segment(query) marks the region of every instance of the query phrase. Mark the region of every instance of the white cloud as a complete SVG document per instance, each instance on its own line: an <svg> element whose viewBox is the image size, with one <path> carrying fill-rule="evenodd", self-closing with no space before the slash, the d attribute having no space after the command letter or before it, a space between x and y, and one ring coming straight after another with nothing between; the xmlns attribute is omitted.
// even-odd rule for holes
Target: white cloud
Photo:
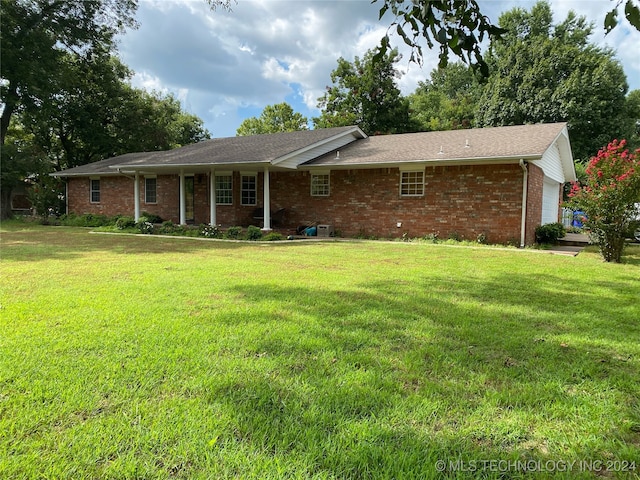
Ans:
<svg viewBox="0 0 640 480"><path fill-rule="evenodd" d="M288 101L297 110L309 117L317 115L316 102L330 82L330 74L340 56L351 60L379 44L393 18L388 14L378 22L379 3L372 5L369 0L337 1L240 0L229 12L222 9L211 11L204 0L141 0L138 15L140 28L123 35L120 48L122 60L135 71L134 84L145 88L174 93L194 113L201 117L214 136L234 135L237 127L248 112L260 112L266 105ZM639 33L618 27L612 34L605 38L601 28L594 36L595 40L615 47L633 88L640 88L640 61L637 52ZM403 59L398 67L405 75L398 81L403 94L411 93L420 81L425 79L437 64L437 51L426 52L423 68L409 62L410 52L400 39L392 37L392 45L398 47ZM608 0L551 0L556 22L564 19L571 7L599 25L603 22L606 11L614 5ZM530 9L534 1L497 1L481 0L481 6L493 22L497 22L500 12L519 6Z"/></svg>

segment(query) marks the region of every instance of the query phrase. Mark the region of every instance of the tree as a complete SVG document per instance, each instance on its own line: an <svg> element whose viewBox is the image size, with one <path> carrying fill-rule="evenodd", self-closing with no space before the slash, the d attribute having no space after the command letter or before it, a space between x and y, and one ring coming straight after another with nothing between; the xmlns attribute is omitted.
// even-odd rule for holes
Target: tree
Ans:
<svg viewBox="0 0 640 480"><path fill-rule="evenodd" d="M400 59L397 50L393 50L378 61L374 61L374 52L368 51L362 60L357 56L352 64L342 57L338 59L338 66L331 74L332 85L318 101L318 108L322 109L321 116L313 119L314 126L324 128L351 125L357 125L368 134L376 134L399 133L409 131L408 101L402 97L395 80L400 76L394 66Z"/></svg>
<svg viewBox="0 0 640 480"><path fill-rule="evenodd" d="M288 103L284 102L279 104L271 105L267 105L259 117L251 117L244 120L236 131L236 136L243 136L307 130L308 119L301 114L293 111L293 109Z"/></svg>
<svg viewBox="0 0 640 480"><path fill-rule="evenodd" d="M455 63L443 68L434 69L429 79L424 82L420 82L415 92L408 97L410 108L410 118L418 130L425 131L448 130L473 127L475 123L475 112L481 91L481 87L472 69L461 63Z"/></svg>
<svg viewBox="0 0 640 480"><path fill-rule="evenodd" d="M483 92L476 117L479 126L494 126L546 122L568 121L574 157L586 159L596 153L599 147L612 139L631 135L632 123L625 106L628 87L623 69L611 50L598 48L588 43L592 28L585 19L570 12L566 20L558 25L552 25L552 13L548 2L538 2L529 13L518 7L502 15L499 24L507 30L500 40L491 43L487 59L492 68L492 73Z"/></svg>
<svg viewBox="0 0 640 480"><path fill-rule="evenodd" d="M633 150L640 148L640 89L635 89L627 94L627 110L629 118L632 119L633 127L633 132L629 139L628 145Z"/></svg>
<svg viewBox="0 0 640 480"><path fill-rule="evenodd" d="M132 72L110 53L89 51L85 56L66 54L58 75L65 81L57 93L45 98L40 108L27 110L23 115L24 127L33 133L34 141L47 155L53 167L58 170L69 168L125 153L139 151L165 150L196 142L209 137L209 133L202 127L202 122L198 117L182 112L180 102L171 95L165 96L133 88L127 83Z"/></svg>
<svg viewBox="0 0 640 480"><path fill-rule="evenodd" d="M66 53L79 54L89 49L104 51L109 51L113 48L114 36L125 28L135 26L134 16L137 5L136 0L33 0L29 1L1 0L2 57L0 95L4 107L0 121L0 140L3 145L12 115L23 109L38 109L44 99L55 93L61 84L58 74Z"/></svg>
<svg viewBox="0 0 640 480"><path fill-rule="evenodd" d="M417 0L405 4L404 0L382 0L383 4L379 12L380 19L390 10L395 17L388 30L394 28L404 42L412 48L410 60L422 63L422 39L431 50L435 42L440 45L439 66L446 67L450 52L474 68L480 70L484 76L488 76L488 68L481 53L480 44L486 36L492 37L501 34L501 29L491 23L489 19L481 13L477 0L443 0L439 1ZM388 32L383 38L376 57L376 61L385 56L390 44Z"/></svg>
<svg viewBox="0 0 640 480"><path fill-rule="evenodd" d="M33 135L26 131L20 122L13 122L8 133L7 140L0 151L0 162L2 167L0 170L0 204L2 208L2 212L1 218L8 218L11 214L11 195L13 190L19 183L23 183L27 180L25 172L31 173L40 171L46 162L46 155L40 150L36 146L33 141Z"/></svg>
<svg viewBox="0 0 640 480"><path fill-rule="evenodd" d="M388 33L393 27L407 45L412 48L411 61L422 62L422 45L424 41L430 50L436 42L440 45L440 67L445 67L451 53L476 70L480 70L485 78L489 73L488 66L481 53L480 44L486 36L492 40L498 39L504 31L495 25L482 13L476 0L414 0L410 2L402 0L373 0L374 3L379 1L383 4L379 11L380 20L390 10L395 17L388 29ZM624 15L628 23L640 31L640 8L638 8L638 0L617 0L616 6L604 17L604 24L607 34L618 25L618 14L624 2ZM376 58L382 58L390 48L389 33L381 41Z"/></svg>
<svg viewBox="0 0 640 480"><path fill-rule="evenodd" d="M625 140L619 141L615 140L606 147L600 150L596 156L591 159L586 169L587 180L585 185L574 183L569 195L570 199L568 206L576 210L582 210L587 215L584 224L596 240L605 261L620 263L625 243L625 235L629 228L631 221L640 214L637 206L640 202L640 149L630 154Z"/></svg>

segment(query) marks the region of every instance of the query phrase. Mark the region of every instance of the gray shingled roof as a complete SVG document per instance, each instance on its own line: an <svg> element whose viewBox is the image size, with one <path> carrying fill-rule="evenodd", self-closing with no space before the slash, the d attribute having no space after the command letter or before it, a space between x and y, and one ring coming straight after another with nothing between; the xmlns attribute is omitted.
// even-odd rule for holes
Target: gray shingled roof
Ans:
<svg viewBox="0 0 640 480"><path fill-rule="evenodd" d="M113 174L117 171L115 167L126 169L130 168L154 166L158 167L212 165L218 165L268 163L314 144L353 130L353 126L322 129L238 137L219 138L204 141L172 150L166 151L131 153L58 172L56 176L65 176L103 174Z"/></svg>
<svg viewBox="0 0 640 480"><path fill-rule="evenodd" d="M340 149L338 158L335 151L305 163L305 166L347 166L404 163L411 162L495 159L513 159L539 157L548 149L565 128L566 123L554 123L459 130L376 136L360 140Z"/></svg>
<svg viewBox="0 0 640 480"><path fill-rule="evenodd" d="M555 123L460 130L377 136L360 139L340 148L338 158L335 151L302 164L308 167L320 167L324 166L341 167L381 165L418 162L495 159L513 159L541 157L566 127L566 123ZM54 175L61 176L115 174L117 166L123 170L148 167L189 167L215 165L235 165L269 163L328 139L351 131L356 127L339 127L327 129L214 139L168 151L131 153L59 172Z"/></svg>

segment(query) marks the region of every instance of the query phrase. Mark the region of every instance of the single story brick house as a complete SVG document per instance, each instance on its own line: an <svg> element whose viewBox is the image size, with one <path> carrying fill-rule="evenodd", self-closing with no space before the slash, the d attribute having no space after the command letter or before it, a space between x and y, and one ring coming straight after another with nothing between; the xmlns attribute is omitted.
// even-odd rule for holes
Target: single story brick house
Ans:
<svg viewBox="0 0 640 480"><path fill-rule="evenodd" d="M274 226L293 229L301 225L329 225L344 236L373 235L381 237L422 236L437 232L442 239L454 234L471 240L483 233L491 243L513 242L522 245L533 243L535 226L558 221L563 184L576 178L566 123L556 123L368 137L356 126L251 136L213 139L169 151L130 153L52 174L67 180L67 212L113 215L120 214L139 218L142 210L181 224L257 225L267 230Z"/></svg>

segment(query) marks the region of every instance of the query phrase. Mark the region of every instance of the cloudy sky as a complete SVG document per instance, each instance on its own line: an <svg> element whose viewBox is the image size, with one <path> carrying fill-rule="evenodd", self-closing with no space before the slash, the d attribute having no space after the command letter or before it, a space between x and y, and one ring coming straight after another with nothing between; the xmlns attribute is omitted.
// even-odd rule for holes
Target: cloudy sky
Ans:
<svg viewBox="0 0 640 480"><path fill-rule="evenodd" d="M135 73L132 83L136 86L173 94L180 99L185 110L202 118L213 137L233 136L243 119L260 114L265 106L285 101L309 119L318 115L317 100L330 82L330 74L341 56L350 61L378 44L392 20L390 13L378 22L379 3L371 4L370 0L238 0L230 12L219 9L213 12L204 0L140 0L137 16L140 27L121 36L119 47L120 57ZM570 9L597 24L592 42L613 47L624 67L631 90L640 88L640 33L624 22L605 38L602 26L605 14L615 3L609 0L551 0L555 22L563 21ZM405 95L414 91L419 81L427 78L437 63L437 52L429 53L422 67L408 62L409 55L406 51L399 65L403 75L398 84ZM480 0L482 10L496 24L500 13L517 6L530 9L534 2L527 0L510 1ZM392 37L392 46L403 47L403 41Z"/></svg>

